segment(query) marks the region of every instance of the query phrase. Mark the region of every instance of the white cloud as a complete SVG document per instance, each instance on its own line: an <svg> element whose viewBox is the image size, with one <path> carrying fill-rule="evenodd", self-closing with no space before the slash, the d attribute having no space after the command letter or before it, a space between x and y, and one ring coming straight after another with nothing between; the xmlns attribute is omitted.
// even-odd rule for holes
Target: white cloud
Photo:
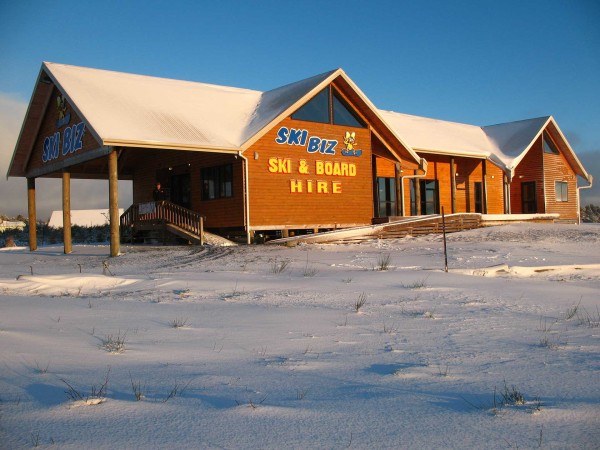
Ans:
<svg viewBox="0 0 600 450"><path fill-rule="evenodd" d="M26 180L22 178L5 178L21 128L27 107L27 103L9 94L0 92L0 213L9 216L15 216L19 214L27 217L27 195ZM85 209L108 208L108 182L100 180L72 180L71 187L71 209ZM60 179L49 179L37 178L36 183L36 193L37 215L38 220L48 220L52 210L62 210L62 185ZM127 208L131 203L131 182L119 182L120 206Z"/></svg>

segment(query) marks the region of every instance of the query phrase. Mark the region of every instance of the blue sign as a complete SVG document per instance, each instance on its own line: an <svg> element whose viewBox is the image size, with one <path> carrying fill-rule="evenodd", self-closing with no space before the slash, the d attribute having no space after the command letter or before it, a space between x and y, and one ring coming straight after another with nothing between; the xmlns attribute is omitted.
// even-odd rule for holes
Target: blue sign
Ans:
<svg viewBox="0 0 600 450"><path fill-rule="evenodd" d="M66 127L62 134L62 147L61 144L61 132L57 131L51 136L45 138L43 146L42 160L44 163L56 159L61 155L66 156L75 152L83 148L83 136L85 132L85 125L83 121L70 127Z"/></svg>

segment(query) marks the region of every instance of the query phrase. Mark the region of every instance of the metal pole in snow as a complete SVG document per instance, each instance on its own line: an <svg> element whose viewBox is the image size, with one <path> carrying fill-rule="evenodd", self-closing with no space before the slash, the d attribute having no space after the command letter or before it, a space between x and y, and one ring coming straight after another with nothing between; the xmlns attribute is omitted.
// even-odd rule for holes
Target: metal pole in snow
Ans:
<svg viewBox="0 0 600 450"><path fill-rule="evenodd" d="M445 272L448 272L448 266L447 251L446 238L445 217L444 212L444 208L442 205L442 220L443 240L444 247L445 267Z"/></svg>

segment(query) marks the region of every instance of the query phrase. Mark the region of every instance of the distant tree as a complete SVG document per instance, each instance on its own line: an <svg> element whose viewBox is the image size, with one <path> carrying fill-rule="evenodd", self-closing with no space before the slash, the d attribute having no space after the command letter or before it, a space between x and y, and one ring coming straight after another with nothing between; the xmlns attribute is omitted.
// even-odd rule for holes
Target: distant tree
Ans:
<svg viewBox="0 0 600 450"><path fill-rule="evenodd" d="M591 223L600 223L600 207L595 205L590 204L585 206L581 210L581 218L582 222Z"/></svg>

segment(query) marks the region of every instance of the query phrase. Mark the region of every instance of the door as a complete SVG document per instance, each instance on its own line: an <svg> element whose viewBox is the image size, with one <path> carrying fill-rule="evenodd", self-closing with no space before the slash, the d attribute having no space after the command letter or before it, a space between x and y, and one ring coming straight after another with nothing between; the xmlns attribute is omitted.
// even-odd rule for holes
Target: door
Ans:
<svg viewBox="0 0 600 450"><path fill-rule="evenodd" d="M530 182L525 182L521 183L522 209L522 213L526 214L530 214L537 213L537 205L536 184L535 180Z"/></svg>
<svg viewBox="0 0 600 450"><path fill-rule="evenodd" d="M182 173L184 174L171 175L170 198L171 202L186 208L191 208L190 173Z"/></svg>
<svg viewBox="0 0 600 450"><path fill-rule="evenodd" d="M395 216L397 213L396 182L395 178L383 177L377 177L377 184L378 200L377 211L377 217L384 217Z"/></svg>
<svg viewBox="0 0 600 450"><path fill-rule="evenodd" d="M429 215L432 214L439 214L439 197L438 180L420 180L421 196L421 214Z"/></svg>
<svg viewBox="0 0 600 450"><path fill-rule="evenodd" d="M474 185L474 200L475 212L478 213L483 213L483 189L482 182L475 182Z"/></svg>

